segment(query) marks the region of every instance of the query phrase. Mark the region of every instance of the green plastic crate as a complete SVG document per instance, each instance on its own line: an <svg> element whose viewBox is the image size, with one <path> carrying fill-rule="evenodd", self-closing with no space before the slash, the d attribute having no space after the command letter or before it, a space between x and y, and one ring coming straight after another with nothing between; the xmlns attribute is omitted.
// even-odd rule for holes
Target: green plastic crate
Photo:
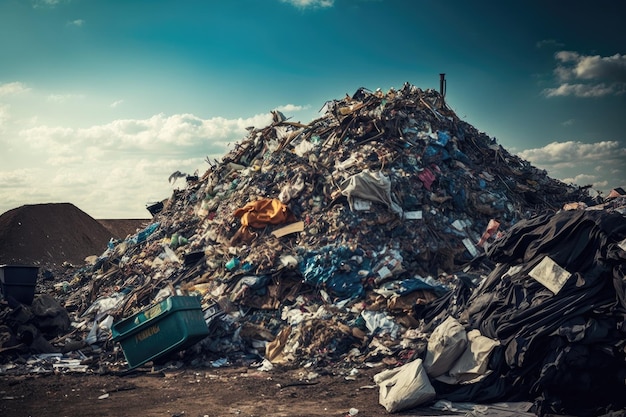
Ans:
<svg viewBox="0 0 626 417"><path fill-rule="evenodd" d="M130 369L134 368L169 353L189 347L209 335L209 330L204 318L199 298L195 296L172 296L112 325L111 329L113 340L119 342L122 348Z"/></svg>

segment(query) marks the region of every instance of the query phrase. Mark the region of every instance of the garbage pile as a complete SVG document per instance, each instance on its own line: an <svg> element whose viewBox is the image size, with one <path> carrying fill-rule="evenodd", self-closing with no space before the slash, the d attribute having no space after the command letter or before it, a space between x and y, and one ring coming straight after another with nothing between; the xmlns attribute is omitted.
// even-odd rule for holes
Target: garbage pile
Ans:
<svg viewBox="0 0 626 417"><path fill-rule="evenodd" d="M437 356L438 364L427 370L436 393L450 400L486 403L534 398L538 414L554 413L577 415L599 415L626 408L626 268L626 197L611 202L619 204L619 211L605 207L587 210L577 209L542 215L518 223L487 249L485 256L497 265L476 289L468 279L447 295L426 306L416 306L416 317L425 320L424 331L441 332L441 340L454 341L455 352L445 349ZM471 350L469 368L452 364L465 350Z"/></svg>
<svg viewBox="0 0 626 417"><path fill-rule="evenodd" d="M74 318L74 329L66 343L82 341L100 355L116 351L111 336L112 324L177 295L199 296L211 333L177 357L199 367L228 363L302 366L347 375L353 369L380 362L390 369L422 361L432 370L431 336L447 318L454 319L466 334L462 348L472 345L467 340L490 338L488 375L476 385L474 378L452 381L447 365L432 383L439 397L468 400L513 400L512 387L525 400L543 398L542 409L557 409L564 393L559 390L558 370L571 363L580 346L613 352L613 358L602 356L604 371L624 361L623 326L623 268L617 268L613 257L625 256L616 246L622 234L624 220L620 195L609 202L590 199L587 189L564 184L507 151L493 139L458 118L435 90L423 90L407 83L386 93L359 88L352 96L326 102L321 117L307 124L291 121L275 110L271 125L253 129L220 160L207 160L209 167L203 175L186 175L185 184L155 211L150 225L123 240L113 240L93 264L80 268L50 289ZM542 285L552 278L527 278L544 258L552 262L536 272L557 270L555 263L572 275L556 288ZM571 229L579 230L590 244L567 231L557 234L563 222ZM608 212L613 230L598 224ZM613 294L605 277L611 270ZM573 202L577 211L562 210Z"/></svg>

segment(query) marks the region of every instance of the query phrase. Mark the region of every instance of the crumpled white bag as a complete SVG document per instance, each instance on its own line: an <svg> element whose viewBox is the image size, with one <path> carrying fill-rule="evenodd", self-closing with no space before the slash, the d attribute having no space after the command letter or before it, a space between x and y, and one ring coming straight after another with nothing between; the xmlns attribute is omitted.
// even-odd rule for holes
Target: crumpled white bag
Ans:
<svg viewBox="0 0 626 417"><path fill-rule="evenodd" d="M450 370L456 361L463 353L468 343L467 334L463 326L452 316L448 316L439 326L437 326L429 338L426 355L424 361L424 366L429 376L434 378L444 374Z"/></svg>
<svg viewBox="0 0 626 417"><path fill-rule="evenodd" d="M383 371L374 376L374 381L379 387L379 402L390 413L396 412L412 408L428 402L435 398L436 393L422 365L422 359L419 358L400 367Z"/></svg>
<svg viewBox="0 0 626 417"><path fill-rule="evenodd" d="M479 330L475 329L467 332L468 344L465 350L447 373L437 377L436 380L449 384L477 383L492 372L488 368L490 357L494 349L500 344L498 340L494 340L480 334Z"/></svg>

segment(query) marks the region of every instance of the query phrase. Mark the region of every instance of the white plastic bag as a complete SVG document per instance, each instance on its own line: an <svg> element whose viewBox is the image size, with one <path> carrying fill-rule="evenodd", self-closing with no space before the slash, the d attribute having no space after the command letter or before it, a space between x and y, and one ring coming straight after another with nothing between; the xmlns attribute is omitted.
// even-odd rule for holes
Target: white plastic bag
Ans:
<svg viewBox="0 0 626 417"><path fill-rule="evenodd" d="M448 316L433 332L429 338L426 355L424 361L424 366L429 376L433 378L444 374L450 370L456 361L465 350L468 343L467 335L465 330L461 324L452 316Z"/></svg>
<svg viewBox="0 0 626 417"><path fill-rule="evenodd" d="M379 387L379 402L387 411L391 413L412 408L430 401L435 398L436 394L422 365L422 359L417 359L397 368L383 371L374 376L374 381Z"/></svg>
<svg viewBox="0 0 626 417"><path fill-rule="evenodd" d="M479 330L475 329L467 332L468 344L465 350L447 373L436 378L439 381L449 384L476 383L485 377L491 372L488 368L489 360L492 352L500 343L496 340L491 339L485 336L481 335Z"/></svg>

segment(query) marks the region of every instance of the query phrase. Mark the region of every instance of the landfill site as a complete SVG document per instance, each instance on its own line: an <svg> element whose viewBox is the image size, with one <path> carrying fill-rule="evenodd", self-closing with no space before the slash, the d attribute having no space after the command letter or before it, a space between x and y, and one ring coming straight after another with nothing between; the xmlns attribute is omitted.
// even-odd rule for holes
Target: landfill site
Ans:
<svg viewBox="0 0 626 417"><path fill-rule="evenodd" d="M208 159L205 173L173 173L169 180L177 185L171 195L147 206L146 219L97 221L68 202L17 207L0 216L0 254L2 294L0 301L0 414L4 416L53 415L77 416L130 415L153 416L495 416L626 416L626 192L620 188L592 197L590 187L565 184L504 149L496 140L458 117L439 91L407 84L388 91L359 89L351 95L324 102L320 117L307 123L289 119L276 110L269 126L251 128L220 160Z"/></svg>

